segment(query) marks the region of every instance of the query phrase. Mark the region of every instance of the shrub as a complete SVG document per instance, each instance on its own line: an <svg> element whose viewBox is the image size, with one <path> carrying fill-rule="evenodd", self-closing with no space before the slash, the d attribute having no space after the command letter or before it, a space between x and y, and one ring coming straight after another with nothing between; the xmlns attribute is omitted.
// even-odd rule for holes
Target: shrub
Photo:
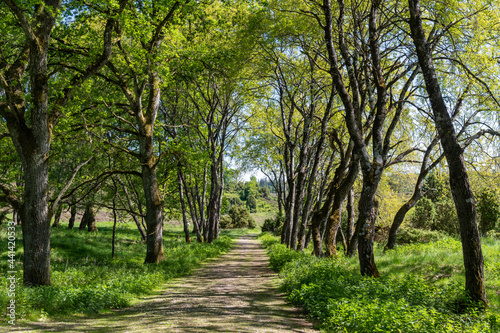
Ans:
<svg viewBox="0 0 500 333"><path fill-rule="evenodd" d="M231 205L243 206L243 201L239 198L241 197L235 197L231 199L230 200Z"/></svg>
<svg viewBox="0 0 500 333"><path fill-rule="evenodd" d="M431 227L431 230L442 231L450 235L459 235L459 227L458 218L456 213L456 209L453 201L451 198L447 198L438 202L435 207L436 207L436 217Z"/></svg>
<svg viewBox="0 0 500 333"><path fill-rule="evenodd" d="M259 237L264 247L267 248L274 244L278 244L280 243L280 239L266 232L263 232Z"/></svg>
<svg viewBox="0 0 500 333"><path fill-rule="evenodd" d="M231 216L227 215L221 215L219 223L220 228L226 229L228 228L232 228L233 226L233 222Z"/></svg>
<svg viewBox="0 0 500 333"><path fill-rule="evenodd" d="M230 208L231 204L228 198L224 196L223 196L221 204L221 214L227 214Z"/></svg>
<svg viewBox="0 0 500 333"><path fill-rule="evenodd" d="M296 252L292 250L287 248L285 245L276 243L272 245L268 248L270 267L274 270L279 272L287 263L297 259L302 256L310 256L303 253Z"/></svg>
<svg viewBox="0 0 500 333"><path fill-rule="evenodd" d="M411 225L415 228L429 230L434 223L434 220L436 216L436 211L434 203L427 197L422 197L418 202L414 208L413 214L411 218Z"/></svg>
<svg viewBox="0 0 500 333"><path fill-rule="evenodd" d="M249 209L251 213L253 213L257 212L257 202L255 196L251 195L247 198L246 205L248 209Z"/></svg>
<svg viewBox="0 0 500 333"><path fill-rule="evenodd" d="M397 242L399 244L423 243L433 242L443 238L447 235L440 231L425 230L412 228L401 228L398 233Z"/></svg>
<svg viewBox="0 0 500 333"><path fill-rule="evenodd" d="M229 214L232 220L232 227L235 228L240 228L249 227L253 224L255 227L255 222L248 212L244 207L240 206L234 206L230 209Z"/></svg>
<svg viewBox="0 0 500 333"><path fill-rule="evenodd" d="M455 314L451 305L454 301L463 297L461 284L453 283L435 286L419 277L407 273L404 279L387 277L376 279L361 276L356 266L349 265L348 259L340 257L333 260L328 258L318 259L309 255L296 253L279 244L269 246L271 267L281 269L280 276L283 280L282 288L288 295L289 300L294 304L303 307L313 319L319 323L321 329L330 332L489 332L498 318L494 315L484 315L470 309L460 314Z"/></svg>
<svg viewBox="0 0 500 333"><path fill-rule="evenodd" d="M270 232L274 234L275 235L280 235L281 233L284 221L284 217L282 212L278 212L276 216L273 218L268 219L264 220L264 223L261 228L262 232Z"/></svg>
<svg viewBox="0 0 500 333"><path fill-rule="evenodd" d="M479 215L479 224L482 235L486 235L488 231L495 229L497 222L500 217L500 207L499 200L497 195L494 190L488 189L483 189L480 193L478 197L478 201L477 208Z"/></svg>

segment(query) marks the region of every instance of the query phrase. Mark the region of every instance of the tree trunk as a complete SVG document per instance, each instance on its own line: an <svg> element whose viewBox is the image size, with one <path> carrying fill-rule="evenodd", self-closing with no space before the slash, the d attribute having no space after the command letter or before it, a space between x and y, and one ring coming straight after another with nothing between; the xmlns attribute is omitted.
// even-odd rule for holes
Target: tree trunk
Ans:
<svg viewBox="0 0 500 333"><path fill-rule="evenodd" d="M355 256L358 251L358 241L359 229L357 224L356 224L351 240L348 244L347 250L346 252L346 256L351 257Z"/></svg>
<svg viewBox="0 0 500 333"><path fill-rule="evenodd" d="M211 171L211 184L210 195L207 212L208 232L208 243L213 244L214 239L215 237L217 220L218 198L219 187L218 178L218 166L215 164L216 162L212 160Z"/></svg>
<svg viewBox="0 0 500 333"><path fill-rule="evenodd" d="M80 223L79 230L83 230L87 227L89 232L93 231L97 231L97 227L96 227L94 210L93 209L92 204L87 204L86 207L85 211Z"/></svg>
<svg viewBox="0 0 500 333"><path fill-rule="evenodd" d="M288 183L289 183L289 192L287 196L287 199L285 203L285 215L283 231L282 238L285 244L288 248L292 248L292 235L293 225L295 206L296 182L291 178Z"/></svg>
<svg viewBox="0 0 500 333"><path fill-rule="evenodd" d="M75 203L73 203L71 204L70 213L70 218L68 223L68 227L69 229L73 229L76 218L77 210L77 208Z"/></svg>
<svg viewBox="0 0 500 333"><path fill-rule="evenodd" d="M20 221L20 216L18 211L14 209L13 212L13 220L14 226L17 226L21 224Z"/></svg>
<svg viewBox="0 0 500 333"><path fill-rule="evenodd" d="M185 193L187 199L191 217L191 219L193 223L193 230L197 237L197 241L198 243L202 243L203 241L203 237L201 232L201 228L197 213L196 203L195 199L195 195L190 195L190 191L188 189L187 185L183 176L181 172L181 175L183 184L183 188L186 189Z"/></svg>
<svg viewBox="0 0 500 333"><path fill-rule="evenodd" d="M48 221L48 164L45 156L48 156L49 142L48 137L46 137L43 144L39 145L33 142L32 156L26 156L22 158L25 181L24 202L21 213L23 237L24 253L23 267L24 269L23 281L26 286L50 285L50 221ZM43 137L43 133L38 133L38 136Z"/></svg>
<svg viewBox="0 0 500 333"><path fill-rule="evenodd" d="M116 231L117 221L116 204L117 190L116 183L113 181L115 184L115 194L113 198L113 222L112 241L112 255L111 253L112 259L115 259L115 249Z"/></svg>
<svg viewBox="0 0 500 333"><path fill-rule="evenodd" d="M342 209L343 200L335 198L334 201L331 213L327 222L326 232L325 237L325 250L326 248L325 255L327 257L332 257L337 256L337 250L336 246L337 232L340 226Z"/></svg>
<svg viewBox="0 0 500 333"><path fill-rule="evenodd" d="M371 181L367 181L369 177L363 176L363 187L359 204L359 215L357 224L357 228L359 228L358 239L358 249L361 275L364 275L374 277L380 277L380 275L374 261L374 255L373 251L375 232L375 224L378 213L378 202L375 198L375 195L379 179L375 185Z"/></svg>
<svg viewBox="0 0 500 333"><path fill-rule="evenodd" d="M395 245L396 245L397 235L398 230L401 225L402 224L407 213L418 201L412 197L409 201L402 205L398 211L395 216L389 232L388 242L384 249L394 249Z"/></svg>
<svg viewBox="0 0 500 333"><path fill-rule="evenodd" d="M351 242L353 237L355 224L354 203L354 192L352 188L349 192L347 204L348 222L347 230L346 235L346 241L348 247L350 243ZM346 250L346 255L347 253L347 248Z"/></svg>
<svg viewBox="0 0 500 333"><path fill-rule="evenodd" d="M469 297L474 301L482 303L485 307L488 303L485 291L484 271L480 237L477 222L477 216L474 197L470 184L463 157L462 149L458 142L452 120L449 114L441 92L440 87L434 67L432 56L422 25L422 21L420 9L420 4L418 0L409 0L411 35L415 45L420 66L423 74L427 92L429 96L436 126L449 167L449 176L450 186L454 201L460 226L466 280L465 287Z"/></svg>
<svg viewBox="0 0 500 333"><path fill-rule="evenodd" d="M328 205L329 197L327 197L326 201L323 205L320 210L315 211L312 216L311 221L312 237L314 249L314 255L319 258L323 257L324 253L323 252L323 245L322 247L323 239L321 229L321 224L328 214L330 210L331 203Z"/></svg>
<svg viewBox="0 0 500 333"><path fill-rule="evenodd" d="M80 232L81 230L85 230L87 226L88 220L88 213L87 207L84 213L80 222L79 228Z"/></svg>
<svg viewBox="0 0 500 333"><path fill-rule="evenodd" d="M143 185L146 202L146 206L147 248L145 263L158 263L165 259L163 248L163 226L162 203L160 197L156 176L156 171L154 166L144 165L143 163L142 172Z"/></svg>
<svg viewBox="0 0 500 333"><path fill-rule="evenodd" d="M88 213L89 211L87 224L88 232L91 232L98 231L98 229L96 225L95 213L92 205L88 205L87 207Z"/></svg>
<svg viewBox="0 0 500 333"><path fill-rule="evenodd" d="M59 227L59 224L63 209L62 204L59 204L54 217L54 221L52 225L52 227Z"/></svg>
<svg viewBox="0 0 500 333"><path fill-rule="evenodd" d="M185 241L190 244L191 240L188 223L187 214L187 210L184 198L184 190L182 181L180 173L180 171L178 171L177 179L178 181L179 193L182 212L183 221L183 225L185 237Z"/></svg>

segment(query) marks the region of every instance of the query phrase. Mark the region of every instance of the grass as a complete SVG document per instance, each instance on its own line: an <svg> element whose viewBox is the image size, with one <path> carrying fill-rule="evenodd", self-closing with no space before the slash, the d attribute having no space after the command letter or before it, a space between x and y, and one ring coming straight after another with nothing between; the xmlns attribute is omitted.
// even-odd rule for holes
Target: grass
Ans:
<svg viewBox="0 0 500 333"><path fill-rule="evenodd" d="M317 259L311 256L309 251L300 254L289 250L279 243L278 239L268 234L264 234L261 239L269 251L271 266L280 273L283 282L282 287L292 302L305 308L309 315L320 323L322 329L328 332L500 332L499 288L500 284L500 240L488 238L482 241L485 264L486 291L490 304L487 310L480 311L469 304L463 291L464 279L461 244L456 239L448 238L425 244L412 244L399 247L395 250L384 253L381 245L376 248L375 260L382 276L380 279L361 277L359 273L359 263L357 258L348 258L341 255L334 259Z"/></svg>
<svg viewBox="0 0 500 333"><path fill-rule="evenodd" d="M110 309L128 306L141 296L154 293L162 287L169 279L187 274L205 259L215 257L229 250L231 246L231 237L237 233L222 235L213 245L193 243L185 243L181 227L167 225L164 234L164 249L166 260L156 264L143 265L146 248L140 237L135 225L122 223L118 224L115 254L115 260L111 259L111 246L112 222L102 222L97 224L100 231L93 233L76 229L69 230L64 223L58 228L53 228L51 235L51 286L31 288L22 286L22 237L20 227L16 232L16 296L16 321L20 319L29 321L42 320L50 316L72 315L76 313L97 313ZM6 232L3 227L0 231L0 244L6 244L0 250L1 255L0 270L2 274L0 278L0 307L5 310L10 299L8 294L6 277L8 269ZM6 323L8 318L2 315L0 323Z"/></svg>

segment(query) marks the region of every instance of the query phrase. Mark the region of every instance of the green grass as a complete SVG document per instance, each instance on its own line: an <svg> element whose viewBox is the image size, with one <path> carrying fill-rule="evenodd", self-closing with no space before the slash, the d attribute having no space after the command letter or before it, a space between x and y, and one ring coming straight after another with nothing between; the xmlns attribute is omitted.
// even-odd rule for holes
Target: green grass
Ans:
<svg viewBox="0 0 500 333"><path fill-rule="evenodd" d="M395 250L384 253L381 245L376 248L375 260L382 276L380 279L361 277L359 273L359 263L357 258L347 258L342 255L334 259L316 259L307 253L296 253L285 248L275 237L265 234L261 239L268 248L271 266L280 272L283 290L287 293L290 301L305 308L309 315L320 323L322 329L328 332L500 332L499 288L500 284L500 241L493 239L483 239L483 247L487 296L490 302L489 307L486 311L480 311L472 307L466 307L467 301L463 291L464 282L461 243L453 238L445 238L438 241L425 244L413 244L399 247Z"/></svg>
<svg viewBox="0 0 500 333"><path fill-rule="evenodd" d="M16 266L16 319L32 321L56 315L68 315L78 313L96 313L110 309L128 306L140 296L153 293L159 290L169 279L187 274L204 259L217 256L229 250L231 246L231 238L223 235L213 245L193 243L185 243L181 228L166 226L164 236L164 249L166 260L158 264L143 265L146 248L145 244L140 241L140 237L135 225L119 223L117 230L115 260L111 259L111 247L112 223L102 222L98 224L99 231L95 233L74 229L70 231L64 223L58 228L53 228L51 236L51 286L31 288L22 286L22 237L20 228L17 229ZM5 310L10 299L7 293L7 283L6 274L8 270L6 233L3 227L0 231L0 244L5 245L0 250L1 255L0 270L2 274L0 278L0 307ZM0 323L5 323L8 318L2 314Z"/></svg>

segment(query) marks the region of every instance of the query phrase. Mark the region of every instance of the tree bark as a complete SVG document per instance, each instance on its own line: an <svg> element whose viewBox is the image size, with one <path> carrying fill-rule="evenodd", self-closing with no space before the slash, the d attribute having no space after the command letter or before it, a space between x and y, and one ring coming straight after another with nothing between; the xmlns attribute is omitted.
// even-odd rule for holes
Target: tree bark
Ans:
<svg viewBox="0 0 500 333"><path fill-rule="evenodd" d="M196 201L195 197L200 195L199 194L196 189L192 190L196 192L195 194L190 194L189 187L188 189L187 183L183 174L181 170L179 175L180 175L189 208L192 222L193 222L193 230L196 234L198 243L203 243L202 228L200 225L200 220L197 213Z"/></svg>
<svg viewBox="0 0 500 333"><path fill-rule="evenodd" d="M68 227L69 229L73 229L76 218L77 210L77 208L75 203L73 203L71 204L70 213L70 218L68 223Z"/></svg>
<svg viewBox="0 0 500 333"><path fill-rule="evenodd" d="M116 203L116 199L118 190L115 181L113 180L115 192L113 199L113 221L112 240L112 251L111 256L113 260L115 257L115 251L116 231L117 222Z"/></svg>
<svg viewBox="0 0 500 333"><path fill-rule="evenodd" d="M380 274L375 264L373 251L375 232L375 224L378 213L378 200L377 202L372 191L366 190L365 193L362 192L360 200L358 224L360 229L358 236L358 245L360 268L361 275L364 275L374 277L380 277Z"/></svg>
<svg viewBox="0 0 500 333"><path fill-rule="evenodd" d="M187 209L184 198L184 192L183 183L181 177L181 171L178 171L177 177L178 183L179 193L181 206L183 221L183 225L185 237L185 241L190 244L191 240L188 223L187 214Z"/></svg>
<svg viewBox="0 0 500 333"><path fill-rule="evenodd" d="M156 167L153 163L154 161L152 135L144 137L140 140L146 143L141 146L142 154L142 179L146 203L146 216L147 236L146 243L147 249L146 254L145 263L158 263L165 259L163 248L163 225L162 202L160 197L156 174Z"/></svg>
<svg viewBox="0 0 500 333"><path fill-rule="evenodd" d="M92 204L87 204L86 207L84 214L82 217L81 222L79 226L79 230L85 230L86 227L90 233L92 231L97 231L97 228L95 222L95 216Z"/></svg>
<svg viewBox="0 0 500 333"><path fill-rule="evenodd" d="M61 218L63 208L61 203L58 207L54 216L54 221L52 225L52 227L59 227L60 218Z"/></svg>
<svg viewBox="0 0 500 333"><path fill-rule="evenodd" d="M340 226L342 207L343 202L339 199L335 198L332 209L332 211L327 222L326 232L325 237L325 250L326 248L325 257L332 257L337 256L336 240L337 236L337 231Z"/></svg>
<svg viewBox="0 0 500 333"><path fill-rule="evenodd" d="M86 227L87 229L88 217L88 209L86 208L82 217L81 222L80 220L79 230L85 230Z"/></svg>
<svg viewBox="0 0 500 333"><path fill-rule="evenodd" d="M95 213L93 209L93 206L89 204L90 205L87 205L86 211L88 211L87 219L88 219L86 224L87 226L88 232L91 232L98 231L98 229L96 225Z"/></svg>
<svg viewBox="0 0 500 333"><path fill-rule="evenodd" d="M354 192L352 188L349 192L347 204L348 222L347 230L346 235L346 241L348 247L353 237L355 224L354 203ZM346 249L346 255L347 253L347 247Z"/></svg>
<svg viewBox="0 0 500 333"><path fill-rule="evenodd" d="M414 207L416 203L417 203L421 196L415 197L415 193L406 203L402 205L398 211L395 216L389 232L388 242L384 249L394 249L396 244L397 237L397 233L399 228L403 222L406 215L409 210Z"/></svg>
<svg viewBox="0 0 500 333"><path fill-rule="evenodd" d="M472 300L487 306L488 302L485 291L484 271L480 237L477 222L477 216L474 197L470 184L463 156L463 152L458 142L453 123L443 98L435 70L431 52L422 25L422 20L419 0L409 0L411 36L415 45L420 67L422 71L434 116L434 120L449 167L449 176L450 186L459 220L466 280L465 289Z"/></svg>

